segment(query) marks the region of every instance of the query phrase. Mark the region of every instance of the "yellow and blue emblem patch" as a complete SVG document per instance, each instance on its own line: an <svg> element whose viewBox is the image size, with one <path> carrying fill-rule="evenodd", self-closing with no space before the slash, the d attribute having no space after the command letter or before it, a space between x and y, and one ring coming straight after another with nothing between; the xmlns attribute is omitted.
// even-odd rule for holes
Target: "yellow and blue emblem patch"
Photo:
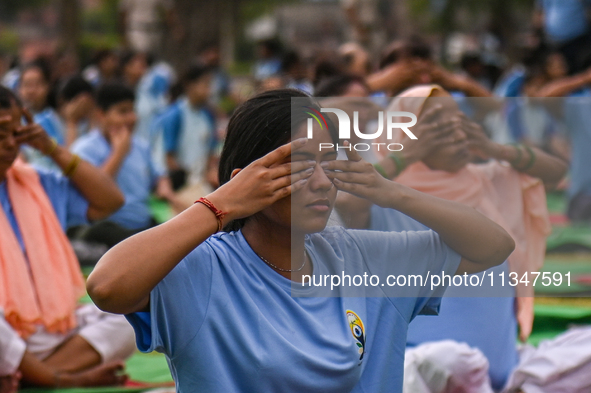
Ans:
<svg viewBox="0 0 591 393"><path fill-rule="evenodd" d="M363 358L365 350L365 341L366 343L365 330L364 325L361 319L355 312L350 310L346 310L347 320L353 336L356 341L356 345L358 346L358 352L360 355L360 362Z"/></svg>

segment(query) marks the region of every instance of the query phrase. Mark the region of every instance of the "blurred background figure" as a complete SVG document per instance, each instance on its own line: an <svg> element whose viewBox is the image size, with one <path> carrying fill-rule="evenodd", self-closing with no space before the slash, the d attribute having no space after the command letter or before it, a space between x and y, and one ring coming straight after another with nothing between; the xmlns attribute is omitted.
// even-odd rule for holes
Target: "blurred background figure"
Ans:
<svg viewBox="0 0 591 393"><path fill-rule="evenodd" d="M133 51L144 52L160 53L163 39L164 30L168 28L177 39L181 39L184 32L182 25L179 22L173 0L122 0L119 2L120 18L120 30L124 36L125 41Z"/></svg>
<svg viewBox="0 0 591 393"><path fill-rule="evenodd" d="M123 238L167 220L218 186L218 159L223 146L228 120L237 106L259 92L289 87L311 94L329 107L342 105L352 119L356 111L361 132L375 132L379 122L369 114L389 107L404 90L435 84L446 90L466 121L476 123L491 142L520 156L513 160L527 166L530 157L548 154L568 162L567 178L545 190L553 230L548 239L544 269L577 272L569 287L552 288L557 294L591 295L591 106L591 0L481 0L474 2L459 0L208 0L1 0L0 5L0 81L13 92L59 149L72 148L114 178L126 197L126 205L107 219L70 233L79 261L92 266L108 248ZM571 323L591 324L591 301L536 298L533 331L528 343L537 344L543 338L553 337ZM516 336L514 320L511 333L505 324L494 333L496 342L503 342L506 356L490 357L490 348L478 342L493 337L475 330L473 344L481 349L448 346L478 363L487 360L493 386L499 389L518 359L512 346ZM445 141L424 135L419 149L405 142L401 162L385 159L386 172L432 155L445 146ZM20 146L20 158L44 171L63 172L52 158L29 146ZM124 90L119 99L97 101L97 92L114 84ZM19 375L0 376L0 393L13 391ZM563 302L587 317L574 321L561 314ZM502 299L502 316L510 315L513 298ZM472 155L470 165L485 165L490 159ZM444 326L446 311L442 310L442 318L423 323ZM554 296L545 288L536 285L536 293ZM443 307L453 310L454 302L443 301ZM408 335L417 345L424 341ZM426 354L414 353L415 360Z"/></svg>

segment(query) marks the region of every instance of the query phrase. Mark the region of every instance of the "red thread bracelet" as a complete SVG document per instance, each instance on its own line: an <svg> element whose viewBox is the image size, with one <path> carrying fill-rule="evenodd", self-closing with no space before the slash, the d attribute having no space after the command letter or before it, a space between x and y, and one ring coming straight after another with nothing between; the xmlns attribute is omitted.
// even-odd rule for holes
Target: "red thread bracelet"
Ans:
<svg viewBox="0 0 591 393"><path fill-rule="evenodd" d="M204 197L199 198L195 203L200 203L204 205L209 208L212 213L214 213L215 216L218 222L218 228L217 232L221 231L223 227L223 219L227 214L227 212L224 212L216 208L211 201Z"/></svg>

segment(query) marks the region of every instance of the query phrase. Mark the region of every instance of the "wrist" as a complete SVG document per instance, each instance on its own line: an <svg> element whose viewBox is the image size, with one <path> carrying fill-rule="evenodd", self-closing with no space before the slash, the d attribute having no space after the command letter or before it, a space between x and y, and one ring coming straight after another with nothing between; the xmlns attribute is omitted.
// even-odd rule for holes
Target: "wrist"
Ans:
<svg viewBox="0 0 591 393"><path fill-rule="evenodd" d="M403 150L399 153L402 157L404 161L406 167L422 160L422 158L418 152L414 151L412 149L410 150Z"/></svg>
<svg viewBox="0 0 591 393"><path fill-rule="evenodd" d="M223 213L223 217L221 218L223 226L236 219L242 218L236 211L225 197L216 190L212 193L206 196L205 198L210 201L215 209Z"/></svg>
<svg viewBox="0 0 591 393"><path fill-rule="evenodd" d="M508 162L512 164L517 160L519 160L519 151L520 147L516 145L503 145L495 144L495 152L493 158L500 161L504 161Z"/></svg>
<svg viewBox="0 0 591 393"><path fill-rule="evenodd" d="M121 145L117 145L119 146L113 146L113 151L112 153L113 157L117 159L118 160L123 160L127 154L127 149L126 149Z"/></svg>
<svg viewBox="0 0 591 393"><path fill-rule="evenodd" d="M373 202L377 205L384 208L390 208L394 209L399 210L399 206L403 196L405 187L393 181L384 180L384 189L379 190L379 194Z"/></svg>
<svg viewBox="0 0 591 393"><path fill-rule="evenodd" d="M491 141L488 139L482 151L486 157L482 158L489 159L493 159L501 161L507 161L511 159L511 153L510 149L506 149L507 146L501 145Z"/></svg>
<svg viewBox="0 0 591 393"><path fill-rule="evenodd" d="M54 156L57 151L59 147L59 145L56 139L47 137L47 139L44 144L42 151L43 154L50 157Z"/></svg>

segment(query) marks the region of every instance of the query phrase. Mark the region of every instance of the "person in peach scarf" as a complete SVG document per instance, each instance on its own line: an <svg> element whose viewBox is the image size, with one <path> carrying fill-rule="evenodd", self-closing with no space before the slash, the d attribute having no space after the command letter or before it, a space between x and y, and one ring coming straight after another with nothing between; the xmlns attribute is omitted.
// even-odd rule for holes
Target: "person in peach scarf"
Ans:
<svg viewBox="0 0 591 393"><path fill-rule="evenodd" d="M404 150L393 157L375 152L380 157L377 166L384 176L422 192L471 206L500 225L511 234L516 243L516 248L505 265L505 276L514 271L520 279L525 272L538 272L542 266L545 252L545 240L550 231L544 188L552 188L561 180L567 170L566 163L538 149L499 145L489 140L480 127L461 113L456 103L447 92L437 85L425 85L408 89L393 100L387 111L412 111L418 118L418 124L411 129L419 139L413 141L401 132L390 142L402 142ZM409 346L419 345L423 342L448 339L467 342L474 347L481 348L491 364L489 375L496 390L502 387L517 361L515 324L519 326L519 338L524 342L530 334L533 322L533 286L519 285L512 294L505 291L500 297L498 279L494 290L457 294L464 297L452 298L454 291L449 291L443 300L439 317L419 317L409 325ZM382 209L346 195L341 195L339 213L347 226L377 230L419 230L424 229L397 212L385 213ZM514 354L502 353L505 342ZM475 325L478 318L487 328L480 329ZM407 150L421 153L417 155L403 155ZM495 335L506 335L495 342ZM496 276L503 271L493 269ZM404 158L408 166L403 169ZM454 332L445 338L446 332ZM439 143L432 144L435 137ZM495 333L487 336L488 330Z"/></svg>
<svg viewBox="0 0 591 393"><path fill-rule="evenodd" d="M128 356L133 350L133 332L124 319L113 319L92 306L77 308L77 302L84 293L85 283L73 250L63 230L74 221L95 220L106 217L123 204L123 196L111 179L94 167L55 143L39 125L33 123L30 113L23 109L15 95L8 89L0 86L0 206L0 334L0 380L2 390L11 391L20 378L28 385L53 387L86 386L122 383L126 377L118 375L123 367L119 360L103 364L106 355ZM18 159L19 147L25 143L51 158L66 176L34 169ZM119 337L131 344L108 350L111 336ZM23 117L27 120L25 126L20 122Z"/></svg>

